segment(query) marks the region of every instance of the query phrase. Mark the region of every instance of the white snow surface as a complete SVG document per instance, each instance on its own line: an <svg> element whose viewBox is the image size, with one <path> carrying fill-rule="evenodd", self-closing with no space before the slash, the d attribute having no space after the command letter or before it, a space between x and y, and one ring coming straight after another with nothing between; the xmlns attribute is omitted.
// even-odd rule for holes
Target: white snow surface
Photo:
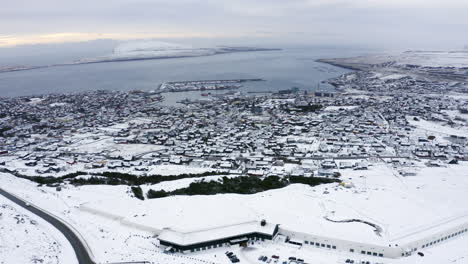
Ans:
<svg viewBox="0 0 468 264"><path fill-rule="evenodd" d="M62 263L73 264L78 263L73 248L66 238L57 229L41 218L14 203L0 195L0 263L5 264L25 264L29 263L58 264Z"/></svg>
<svg viewBox="0 0 468 264"><path fill-rule="evenodd" d="M142 202L120 196L107 199L94 199L85 205L99 211L112 213L140 224L161 229L166 227L186 231L195 231L200 229L250 221L264 218L273 223L279 223L285 228L317 235L336 237L353 241L361 241L383 245L404 235L422 229L434 227L451 218L467 215L467 210L462 198L466 196L465 191L468 187L467 164L445 168L413 168L418 171L418 176L405 178L398 176L397 171L382 164L366 171L341 170L343 176L355 185L355 189L348 189L332 184L313 187L297 184L281 189L264 192L251 195L223 194L207 196L176 196ZM384 231L382 236L377 236L372 227L359 223L334 223L324 220L325 215L337 221L354 218L369 221L382 227ZM412 216L408 218L400 218L402 214ZM133 218L134 215L146 215L143 217ZM450 209L445 205L450 200ZM119 206L114 206L118 200ZM90 187L80 187L86 189Z"/></svg>
<svg viewBox="0 0 468 264"><path fill-rule="evenodd" d="M431 67L468 67L468 51L410 51L400 54L397 59L399 63L404 64L414 64L422 66Z"/></svg>
<svg viewBox="0 0 468 264"><path fill-rule="evenodd" d="M457 68L468 67L468 51L407 51L405 52L397 53L397 52L381 54L377 54L341 59L339 59L347 62L371 64L377 64L389 62L394 62L398 65L410 64L425 67L455 67ZM396 79L396 75L391 77Z"/></svg>
<svg viewBox="0 0 468 264"><path fill-rule="evenodd" d="M406 120L407 118L408 123L416 127L421 130L425 131L428 133L432 134L448 136L448 135L452 135L464 137L468 137L468 127L465 126L453 127L446 125L442 125L441 123L430 121L425 120L419 117L416 117L420 120L419 121L415 121L413 116L407 116Z"/></svg>
<svg viewBox="0 0 468 264"><path fill-rule="evenodd" d="M405 177L398 175L397 170L383 163L378 163L366 171L340 170L343 179L354 184L353 188L346 188L333 184L312 187L296 184L280 189L249 195L229 194L189 196L177 196L141 201L132 197L128 186L83 186L79 187L65 186L60 193L49 187L37 187L34 183L2 173L0 187L12 192L64 218L82 233L99 261L128 261L155 260L162 262L164 258L174 258L174 263L184 263L182 256L169 256L162 254L160 249L153 244L156 240L152 233L137 227L149 226L155 229L170 228L183 232L188 232L264 219L270 223L279 224L284 228L311 234L382 245L400 242L400 238L409 234L424 235L433 230L452 227L452 219L465 219L468 212L466 205L468 184L468 163L461 161L459 165L449 165L445 168L428 168L419 163L411 169L417 171L417 176ZM298 255L310 260L316 259L316 263L336 263L354 255L329 252L325 250L283 248L282 244L265 244L265 248L258 248L255 254L245 253L246 258L251 259L248 263L256 263L259 253L264 251L270 254L281 253L283 257L288 257L285 252L292 250ZM455 253L449 256L437 246L424 251L432 257L420 258L416 256L394 260L380 259L384 263L449 263L444 261L457 259L457 263L463 263L463 241L467 240L463 237L445 242L440 247L450 243L455 246L445 249ZM221 251L209 251L186 256L192 258L185 263L198 263L202 259L223 263L229 263L227 258L220 257ZM357 218L377 224L383 229L382 236L377 236L371 227L360 223L334 223L324 220L325 215L334 220ZM175 182L172 188L170 182L155 188L172 190L184 186L189 182ZM104 214L90 213L81 207L89 207ZM134 223L133 227L123 223Z"/></svg>

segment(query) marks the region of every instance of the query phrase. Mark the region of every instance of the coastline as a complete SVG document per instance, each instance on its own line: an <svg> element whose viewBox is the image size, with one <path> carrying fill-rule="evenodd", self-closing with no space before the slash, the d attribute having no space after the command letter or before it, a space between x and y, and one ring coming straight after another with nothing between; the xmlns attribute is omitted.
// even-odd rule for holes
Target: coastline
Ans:
<svg viewBox="0 0 468 264"><path fill-rule="evenodd" d="M341 59L337 58L333 58L335 59L318 59L314 61L318 62L328 64L333 66L342 68L355 71L361 71L365 69L363 69L352 65L342 62L338 61Z"/></svg>
<svg viewBox="0 0 468 264"><path fill-rule="evenodd" d="M31 66L5 67L4 69L0 68L0 74L4 73L21 71L25 71L45 68L69 66L104 63L122 62L139 61L154 60L175 59L180 58L203 57L213 56L225 54L238 53L254 52L275 51L280 51L283 49L277 48L251 48L253 49L239 50L235 50L235 49L224 52L216 52L212 54L204 55L187 55L159 56L135 57L110 58L106 58L98 59L87 61L79 61L67 63L63 63L47 65Z"/></svg>

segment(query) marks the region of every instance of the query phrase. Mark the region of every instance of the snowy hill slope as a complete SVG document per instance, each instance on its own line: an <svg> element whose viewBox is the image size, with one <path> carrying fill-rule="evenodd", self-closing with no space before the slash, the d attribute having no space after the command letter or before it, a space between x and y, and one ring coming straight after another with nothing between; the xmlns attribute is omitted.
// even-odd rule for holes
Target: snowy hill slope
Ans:
<svg viewBox="0 0 468 264"><path fill-rule="evenodd" d="M71 263L69 264L78 263L72 247L63 235L57 230L42 219L11 202L2 196L0 196L0 263L10 264L17 263L41 263L48 264Z"/></svg>

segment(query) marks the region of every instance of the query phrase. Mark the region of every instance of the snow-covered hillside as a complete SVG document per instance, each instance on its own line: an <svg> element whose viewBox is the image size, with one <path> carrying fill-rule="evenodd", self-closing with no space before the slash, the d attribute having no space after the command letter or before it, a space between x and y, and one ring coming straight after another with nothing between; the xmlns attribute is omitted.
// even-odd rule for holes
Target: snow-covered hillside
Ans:
<svg viewBox="0 0 468 264"><path fill-rule="evenodd" d="M24 264L32 263L53 264L67 263L71 264L78 263L76 259L75 254L71 246L64 236L56 229L42 219L13 203L0 195L0 263L5 264L15 264L19 263Z"/></svg>
<svg viewBox="0 0 468 264"><path fill-rule="evenodd" d="M423 67L454 67L459 68L468 67L468 51L408 51L400 53L388 53L368 55L356 57L344 58L336 59L340 62L347 63L362 64L375 65L379 64L396 65L407 65L405 64L415 65Z"/></svg>
<svg viewBox="0 0 468 264"><path fill-rule="evenodd" d="M146 226L158 229L169 227L180 230L190 231L264 218L273 223L279 223L284 228L325 236L385 245L389 243L398 243L410 234L411 238L433 232L430 230L452 226L450 219L465 219L467 213L465 203L467 185L466 170L468 164L450 165L444 168L428 168L417 162L411 169L417 172L417 176L403 177L390 164L380 163L366 171L340 170L347 182L353 183L351 189L333 184L311 187L296 184L285 188L251 195L225 194L206 196L178 196L142 201L131 197L128 186L85 186L77 187L65 186L59 193L53 188L43 186L38 188L34 183L2 173L1 187L27 199L33 198L38 205L59 215L79 230L88 242L99 260L106 261L141 260L153 259L162 260L167 257L156 245L156 239L151 233L144 230ZM336 223L328 221L325 217L335 220L360 219L376 224L382 228L380 236L375 233L372 227L361 223ZM200 259L213 260L223 252L212 252L194 255L190 263L198 263ZM335 258L347 258L341 253L330 259L328 252L319 250L311 253L323 255L323 263L336 263ZM169 190L187 185L177 181L158 186L144 186ZM382 263L406 263L407 258L399 260L381 260ZM246 258L257 259L260 249L257 253L247 253ZM273 255L275 246L267 246L266 251ZM430 258L420 258L421 263L433 263ZM436 248L425 252L440 256ZM454 250L460 248L460 242L454 241ZM295 252L308 256L308 250ZM216 263L228 263L223 259L216 259ZM408 216L402 219L401 214ZM85 210L90 207L93 211Z"/></svg>
<svg viewBox="0 0 468 264"><path fill-rule="evenodd" d="M459 68L464 67L468 67L468 51L408 51L398 56L397 59L401 64L413 64L422 66L427 67L455 67Z"/></svg>

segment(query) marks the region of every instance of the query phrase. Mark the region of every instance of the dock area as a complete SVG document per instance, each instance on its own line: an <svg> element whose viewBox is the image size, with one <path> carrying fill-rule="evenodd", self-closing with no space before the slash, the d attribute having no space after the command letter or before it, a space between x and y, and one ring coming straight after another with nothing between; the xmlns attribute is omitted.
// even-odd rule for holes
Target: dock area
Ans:
<svg viewBox="0 0 468 264"><path fill-rule="evenodd" d="M182 81L164 82L158 87L157 92L175 92L194 91L217 90L238 89L242 87L242 83L248 82L261 81L265 81L262 79L231 79L227 80L202 80Z"/></svg>

